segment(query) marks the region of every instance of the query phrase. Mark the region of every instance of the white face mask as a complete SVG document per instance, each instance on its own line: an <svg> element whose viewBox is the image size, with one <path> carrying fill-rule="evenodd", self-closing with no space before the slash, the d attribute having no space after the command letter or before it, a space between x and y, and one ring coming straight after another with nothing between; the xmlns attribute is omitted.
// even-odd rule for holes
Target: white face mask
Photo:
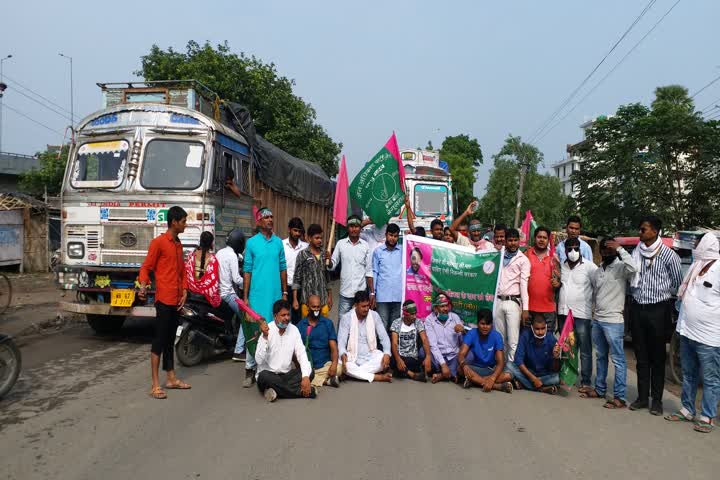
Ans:
<svg viewBox="0 0 720 480"><path fill-rule="evenodd" d="M572 262L576 262L579 260L580 256L579 252L574 250L573 250L568 253L568 259Z"/></svg>

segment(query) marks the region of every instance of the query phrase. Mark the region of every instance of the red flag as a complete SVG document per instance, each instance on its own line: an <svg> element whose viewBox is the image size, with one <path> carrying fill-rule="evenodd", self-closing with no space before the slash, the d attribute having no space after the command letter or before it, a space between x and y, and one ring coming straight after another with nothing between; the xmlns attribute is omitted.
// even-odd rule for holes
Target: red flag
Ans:
<svg viewBox="0 0 720 480"><path fill-rule="evenodd" d="M404 166L402 160L400 156L399 149L395 133L394 131L392 135L385 145L385 147L392 155L396 160L398 164L399 175L400 185L403 192L405 192L405 175Z"/></svg>
<svg viewBox="0 0 720 480"><path fill-rule="evenodd" d="M348 214L348 178L347 174L345 157L343 154L337 179L333 211L333 218L335 222L346 227Z"/></svg>
<svg viewBox="0 0 720 480"><path fill-rule="evenodd" d="M574 332L574 320L572 310L569 310L559 338L558 339L557 343L561 346L562 350L566 352L571 351L572 347L567 340L570 338L570 334Z"/></svg>
<svg viewBox="0 0 720 480"><path fill-rule="evenodd" d="M526 211L526 215L521 227L521 237L520 246L530 246L531 242L532 229L533 218L532 214L530 210Z"/></svg>

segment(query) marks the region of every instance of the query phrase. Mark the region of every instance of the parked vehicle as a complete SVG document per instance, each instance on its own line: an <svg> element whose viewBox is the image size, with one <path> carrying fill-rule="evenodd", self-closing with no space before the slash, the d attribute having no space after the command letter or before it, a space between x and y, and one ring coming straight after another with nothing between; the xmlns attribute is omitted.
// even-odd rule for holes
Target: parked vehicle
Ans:
<svg viewBox="0 0 720 480"><path fill-rule="evenodd" d="M176 331L175 351L179 362L185 366L194 366L209 357L233 352L237 338L237 328L231 323L234 316L233 312L223 301L217 309L213 307L200 295L191 293L185 305L181 310L181 324Z"/></svg>
<svg viewBox="0 0 720 480"><path fill-rule="evenodd" d="M11 337L0 333L0 399L4 397L12 388L17 380L21 370L21 352ZM12 298L12 286L10 280L4 274L0 274L0 313L4 313L10 305Z"/></svg>
<svg viewBox="0 0 720 480"><path fill-rule="evenodd" d="M430 232L430 223L436 218L440 219L447 225L451 225L453 218L452 178L446 164L439 159L439 152L419 149L405 149L400 152L405 171L405 185L415 217L414 222L416 227L424 227L426 232ZM404 206L399 215L389 221L399 224L402 233L408 228L407 215Z"/></svg>
<svg viewBox="0 0 720 480"><path fill-rule="evenodd" d="M290 216L299 215L308 223L327 224L333 199L334 185L318 165L295 158L256 135L249 114L242 107L221 102L216 94L197 81L169 81L146 83L98 84L102 90L104 108L79 122L67 165L61 194L62 240L56 278L61 288L74 291L76 300L61 302L61 310L85 314L90 325L99 334L121 328L126 316L154 317L154 285L150 286L145 304L136 299L137 276L151 240L167 230L167 209L176 204L188 212L187 227L180 239L187 253L196 246L203 231L213 232L217 246L222 246L226 235L233 227L239 227L247 235L254 233L253 206L268 206L274 210L277 226L286 225Z"/></svg>

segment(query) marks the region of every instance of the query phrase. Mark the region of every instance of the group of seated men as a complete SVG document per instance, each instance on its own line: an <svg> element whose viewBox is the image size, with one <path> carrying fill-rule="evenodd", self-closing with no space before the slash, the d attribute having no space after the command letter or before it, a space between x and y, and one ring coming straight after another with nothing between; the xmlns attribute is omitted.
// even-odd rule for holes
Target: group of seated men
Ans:
<svg viewBox="0 0 720 480"><path fill-rule="evenodd" d="M315 398L320 387L328 385L338 388L344 376L367 382L391 382L394 376L425 382L453 381L467 388L477 386L488 392L495 390L512 393L513 389L525 389L554 394L559 384L560 348L542 316L537 316L521 334L514 361L506 362L502 337L493 327L492 311L485 309L477 313L477 328L467 329L460 317L452 311L449 299L440 292L433 301L433 312L424 319L417 319L417 305L410 299L403 303L401 317L392 322L389 336L381 317L370 308L370 297L362 290L355 295L353 308L340 318L337 335L332 321L321 314L321 299L317 296L309 297L308 315L295 326L290 322L291 306L286 300L278 300L273 306L274 320L258 341L256 352L258 388L269 402L282 398Z"/></svg>

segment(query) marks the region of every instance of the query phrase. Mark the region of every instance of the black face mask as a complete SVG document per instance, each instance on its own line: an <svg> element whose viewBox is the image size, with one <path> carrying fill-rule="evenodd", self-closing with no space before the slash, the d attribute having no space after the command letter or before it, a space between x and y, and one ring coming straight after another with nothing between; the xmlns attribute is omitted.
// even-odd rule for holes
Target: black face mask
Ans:
<svg viewBox="0 0 720 480"><path fill-rule="evenodd" d="M611 264L614 261L620 256L616 255L611 255L609 256L603 256L602 258L602 262L607 265Z"/></svg>

